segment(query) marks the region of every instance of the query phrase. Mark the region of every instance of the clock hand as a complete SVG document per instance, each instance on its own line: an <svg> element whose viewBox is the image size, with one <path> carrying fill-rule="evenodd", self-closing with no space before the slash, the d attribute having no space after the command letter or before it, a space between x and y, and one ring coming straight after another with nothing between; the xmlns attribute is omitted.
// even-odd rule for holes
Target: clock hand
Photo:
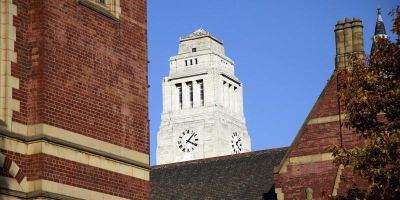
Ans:
<svg viewBox="0 0 400 200"><path fill-rule="evenodd" d="M241 138L240 138L235 142L238 147L238 142L242 141L241 140Z"/></svg>
<svg viewBox="0 0 400 200"><path fill-rule="evenodd" d="M196 133L194 133L189 137L190 138L186 140L186 143L191 140L191 139L194 135Z"/></svg>
<svg viewBox="0 0 400 200"><path fill-rule="evenodd" d="M197 143L194 143L188 140L185 141L188 143L190 143L194 145L195 146L197 146Z"/></svg>

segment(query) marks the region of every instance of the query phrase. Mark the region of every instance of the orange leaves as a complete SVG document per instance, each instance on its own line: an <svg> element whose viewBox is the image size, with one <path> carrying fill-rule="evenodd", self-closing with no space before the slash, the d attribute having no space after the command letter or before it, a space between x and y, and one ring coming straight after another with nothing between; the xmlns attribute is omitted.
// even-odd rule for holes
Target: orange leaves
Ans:
<svg viewBox="0 0 400 200"><path fill-rule="evenodd" d="M400 83L400 39L393 42L384 38L376 38L373 54L365 60L354 58L350 61L348 68L340 70L337 74L340 78L338 89L338 93L341 104L344 108L347 117L346 126L354 131L354 133L366 139L364 146L347 149L340 147L333 147L332 151L335 158L335 163L339 165L351 166L354 172L369 180L370 184L368 188L364 189L354 188L348 191L347 197L339 197L339 199L400 199ZM400 9L397 7L393 30L399 37L400 31Z"/></svg>

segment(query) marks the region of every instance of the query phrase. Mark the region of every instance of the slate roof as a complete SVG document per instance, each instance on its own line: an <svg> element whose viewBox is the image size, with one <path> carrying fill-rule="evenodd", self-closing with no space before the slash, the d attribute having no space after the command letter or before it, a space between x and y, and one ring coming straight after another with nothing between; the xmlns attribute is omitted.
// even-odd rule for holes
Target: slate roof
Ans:
<svg viewBox="0 0 400 200"><path fill-rule="evenodd" d="M191 199L195 200L200 199L233 199L239 199L244 200L249 199L253 200L262 199L277 199L274 190L273 168L280 163L286 152L287 147L239 154L191 161L156 166L152 167L150 174L151 194L151 199L156 200L170 200Z"/></svg>

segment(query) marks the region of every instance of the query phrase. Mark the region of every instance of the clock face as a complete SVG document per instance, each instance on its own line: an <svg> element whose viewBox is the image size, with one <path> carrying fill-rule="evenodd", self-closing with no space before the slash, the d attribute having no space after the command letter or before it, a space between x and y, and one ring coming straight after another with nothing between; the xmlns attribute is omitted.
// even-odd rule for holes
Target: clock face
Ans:
<svg viewBox="0 0 400 200"><path fill-rule="evenodd" d="M237 132L233 132L232 136L231 137L231 144L233 152L237 154L241 152L242 150L242 140L238 133Z"/></svg>
<svg viewBox="0 0 400 200"><path fill-rule="evenodd" d="M196 133L192 130L185 130L179 135L178 142L178 147L181 151L186 152L191 152L197 149L198 145L198 141L199 141L197 133Z"/></svg>

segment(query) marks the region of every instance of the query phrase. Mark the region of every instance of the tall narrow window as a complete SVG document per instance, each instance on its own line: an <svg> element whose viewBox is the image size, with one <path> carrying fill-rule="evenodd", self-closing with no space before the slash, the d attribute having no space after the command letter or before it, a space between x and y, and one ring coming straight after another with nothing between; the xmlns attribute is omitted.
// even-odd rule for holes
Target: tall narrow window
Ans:
<svg viewBox="0 0 400 200"><path fill-rule="evenodd" d="M197 82L199 86L200 92L200 105L203 106L204 106L204 89L203 80L198 80Z"/></svg>
<svg viewBox="0 0 400 200"><path fill-rule="evenodd" d="M188 63L186 59L185 62L185 66L188 66Z"/></svg>
<svg viewBox="0 0 400 200"><path fill-rule="evenodd" d="M193 108L193 86L192 82L188 82L185 84L187 84L189 91L189 97L190 103L190 107Z"/></svg>
<svg viewBox="0 0 400 200"><path fill-rule="evenodd" d="M198 60L199 59L195 58L195 64L198 64Z"/></svg>
<svg viewBox="0 0 400 200"><path fill-rule="evenodd" d="M176 84L176 87L178 91L179 105L179 109L182 109L183 108L183 104L182 89L182 84Z"/></svg>
<svg viewBox="0 0 400 200"><path fill-rule="evenodd" d="M190 59L190 65L193 65L192 59Z"/></svg>

